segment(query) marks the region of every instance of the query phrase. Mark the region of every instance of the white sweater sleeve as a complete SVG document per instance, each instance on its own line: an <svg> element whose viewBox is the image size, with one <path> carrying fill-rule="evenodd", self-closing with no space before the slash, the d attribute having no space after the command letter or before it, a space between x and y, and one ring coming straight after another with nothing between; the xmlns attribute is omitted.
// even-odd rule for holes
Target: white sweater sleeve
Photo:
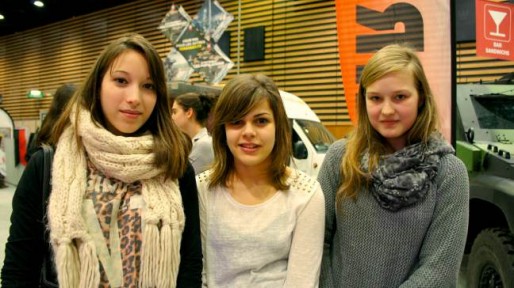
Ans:
<svg viewBox="0 0 514 288"><path fill-rule="evenodd" d="M203 258L202 283L202 287L207 287L207 274L205 256L206 258L206 249L205 244L207 233L207 193L206 188L204 183L200 180L203 175L199 176L197 174L196 178L198 190L200 222L201 234L202 250Z"/></svg>
<svg viewBox="0 0 514 288"><path fill-rule="evenodd" d="M320 186L318 183L309 202L300 213L297 222L292 241L288 264L286 281L284 287L304 287L309 288L314 287L318 287L319 281L321 260L323 251L324 229L325 216L324 197Z"/></svg>

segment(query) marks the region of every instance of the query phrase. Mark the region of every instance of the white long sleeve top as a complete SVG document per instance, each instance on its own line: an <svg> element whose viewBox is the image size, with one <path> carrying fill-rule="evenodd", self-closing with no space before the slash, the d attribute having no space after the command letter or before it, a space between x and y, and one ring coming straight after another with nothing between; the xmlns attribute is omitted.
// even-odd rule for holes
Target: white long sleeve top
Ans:
<svg viewBox="0 0 514 288"><path fill-rule="evenodd" d="M225 187L218 187L209 191L208 186L210 171L197 175L197 182L200 200L200 214L204 263L204 287L318 287L323 246L325 213L324 206L324 196L317 181L304 173L294 170L288 180L291 188L287 191L279 191L270 199L257 205L244 205L236 201Z"/></svg>

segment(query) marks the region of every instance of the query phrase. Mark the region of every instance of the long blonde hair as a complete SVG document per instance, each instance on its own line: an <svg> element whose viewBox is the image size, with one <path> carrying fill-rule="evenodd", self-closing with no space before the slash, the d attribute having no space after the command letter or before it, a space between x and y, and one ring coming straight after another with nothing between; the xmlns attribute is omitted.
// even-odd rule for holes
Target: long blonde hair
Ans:
<svg viewBox="0 0 514 288"><path fill-rule="evenodd" d="M407 133L406 145L420 142L427 143L430 136L438 127L438 119L435 101L420 60L414 49L404 44L391 44L381 49L371 57L362 72L357 99L358 124L347 140L346 149L343 156L341 164L342 183L335 197L338 203L347 198L355 199L363 187L368 187L370 173L377 167L380 155L386 154L389 148L384 138L371 126L366 107L366 87L390 73L402 71L408 71L412 73L419 98L418 116L413 125ZM368 152L367 167L366 171L362 167L362 157Z"/></svg>

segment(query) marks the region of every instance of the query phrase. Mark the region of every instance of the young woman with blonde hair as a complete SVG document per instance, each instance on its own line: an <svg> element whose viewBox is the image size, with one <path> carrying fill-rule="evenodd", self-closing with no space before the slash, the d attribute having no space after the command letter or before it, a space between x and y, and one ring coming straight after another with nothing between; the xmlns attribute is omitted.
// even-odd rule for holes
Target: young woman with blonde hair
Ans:
<svg viewBox="0 0 514 288"><path fill-rule="evenodd" d="M454 150L437 131L438 117L435 102L421 63L414 50L405 45L392 44L383 48L373 55L362 72L357 102L359 122L350 137L338 141L330 147L318 176L326 201L326 217L325 240L320 287L455 287L466 240L468 213L469 182L465 166L454 154Z"/></svg>

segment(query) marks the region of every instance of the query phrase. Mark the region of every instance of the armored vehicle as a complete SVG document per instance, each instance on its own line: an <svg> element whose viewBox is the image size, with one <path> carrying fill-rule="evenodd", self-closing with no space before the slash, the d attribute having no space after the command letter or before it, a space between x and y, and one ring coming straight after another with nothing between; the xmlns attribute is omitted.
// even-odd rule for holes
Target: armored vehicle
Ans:
<svg viewBox="0 0 514 288"><path fill-rule="evenodd" d="M464 161L468 171L470 180L470 219L466 249L467 267L467 287L514 287L514 149L514 85L498 84L463 84L457 86L457 110L456 144L457 156Z"/></svg>

